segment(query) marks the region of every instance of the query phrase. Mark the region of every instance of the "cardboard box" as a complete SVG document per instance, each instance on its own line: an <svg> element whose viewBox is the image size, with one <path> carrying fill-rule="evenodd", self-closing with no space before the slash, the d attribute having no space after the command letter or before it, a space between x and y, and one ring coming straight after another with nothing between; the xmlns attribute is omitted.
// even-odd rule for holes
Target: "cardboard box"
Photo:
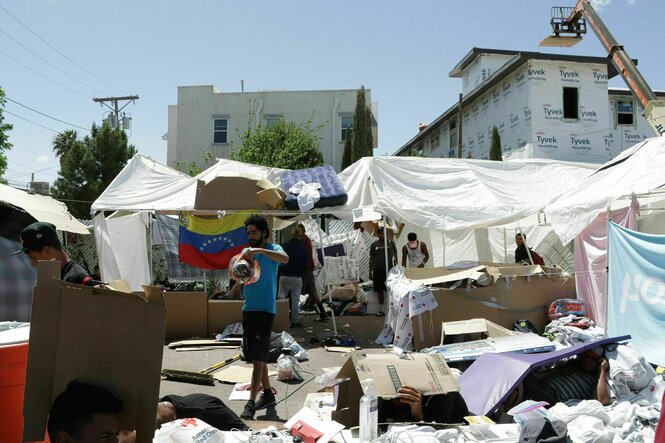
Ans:
<svg viewBox="0 0 665 443"><path fill-rule="evenodd" d="M510 330L488 320L483 318L474 318L468 320L448 322L443 322L442 325L441 340L440 344L443 345L446 336L449 336L465 334L474 335L474 339L487 338L493 338L519 334L515 331Z"/></svg>
<svg viewBox="0 0 665 443"><path fill-rule="evenodd" d="M442 327L441 344L436 350L449 362L454 362L468 360L474 360L484 353L519 352L528 353L554 351L556 346L548 339L532 333L520 333L508 329L482 318L477 318L464 321L452 322L443 322ZM457 335L463 335L464 341L444 345L445 338Z"/></svg>
<svg viewBox="0 0 665 443"><path fill-rule="evenodd" d="M225 327L233 323L242 322L243 318L242 313L243 300L208 300L208 335L212 336L223 331ZM290 331L289 300L277 300L277 312L273 324L272 330L275 332Z"/></svg>
<svg viewBox="0 0 665 443"><path fill-rule="evenodd" d="M201 180L198 181L194 208L201 210L244 210L259 209L266 210L271 209L269 205L259 199L257 195L262 189L257 186L256 180L243 177L231 177L219 176L206 183Z"/></svg>
<svg viewBox="0 0 665 443"><path fill-rule="evenodd" d="M362 394L361 381L367 378L371 378L378 397L388 399L397 397L397 389L402 386L410 386L418 390L424 395L443 394L460 390L459 386L445 360L440 354L421 354L413 353L400 357L394 354L354 354L349 357L338 373L337 378L347 379L336 386L337 396L336 402L337 408L332 414L332 419L349 427L358 426L359 412L359 401Z"/></svg>
<svg viewBox="0 0 665 443"><path fill-rule="evenodd" d="M137 429L137 443L147 443L152 441L155 428L155 417L159 392L164 337L165 309L160 291L156 288L146 288L145 299L135 294L81 286L60 281L60 263L40 261L38 266L37 281L33 294L31 322L23 413L24 417L23 441L43 440L50 407L56 396L64 390L69 382L76 379L106 388L123 401L124 407L120 417L121 429Z"/></svg>
<svg viewBox="0 0 665 443"><path fill-rule="evenodd" d="M166 308L166 319L165 336L167 340L172 340L195 337L208 337L208 300L206 292L164 292L163 297Z"/></svg>
<svg viewBox="0 0 665 443"><path fill-rule="evenodd" d="M457 321L480 317L511 330L515 321L522 319L529 319L541 333L547 323L547 308L552 301L562 298L576 298L575 278L571 276L563 276L559 272L537 266L495 266L484 265L463 271L443 268L407 268L404 273L418 284L428 280L432 285L442 284L448 286L453 282L462 281L455 289L431 288L438 303L437 309L412 317L414 332L414 347L418 350L438 344L442 331L441 326L443 322ZM476 278L480 279L486 286L478 285Z"/></svg>

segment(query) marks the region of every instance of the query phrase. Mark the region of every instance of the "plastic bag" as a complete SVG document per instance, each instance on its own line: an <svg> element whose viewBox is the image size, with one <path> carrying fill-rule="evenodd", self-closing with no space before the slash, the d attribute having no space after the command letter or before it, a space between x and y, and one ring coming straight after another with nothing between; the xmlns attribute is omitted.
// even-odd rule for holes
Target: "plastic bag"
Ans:
<svg viewBox="0 0 665 443"><path fill-rule="evenodd" d="M303 347L299 345L295 339L287 332L283 331L281 335L282 348L287 348L291 350L295 358L299 361L303 361L309 359L306 351Z"/></svg>
<svg viewBox="0 0 665 443"><path fill-rule="evenodd" d="M223 432L217 429L201 420L194 418L184 418L175 420L171 422L165 423L155 433L153 443L223 443L224 439Z"/></svg>
<svg viewBox="0 0 665 443"><path fill-rule="evenodd" d="M303 380L302 370L298 362L294 356L282 354L277 358L277 370L278 368L277 380L281 381L290 380Z"/></svg>

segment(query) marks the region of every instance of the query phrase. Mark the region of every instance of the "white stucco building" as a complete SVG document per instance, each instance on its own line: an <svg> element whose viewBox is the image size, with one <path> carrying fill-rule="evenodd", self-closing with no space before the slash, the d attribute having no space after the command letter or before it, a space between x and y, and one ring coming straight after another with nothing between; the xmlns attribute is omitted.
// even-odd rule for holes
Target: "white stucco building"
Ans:
<svg viewBox="0 0 665 443"><path fill-rule="evenodd" d="M268 128L280 119L302 123L310 121L312 129L321 126L317 134L320 138L319 146L322 152L325 164L329 164L340 170L344 142L348 127L352 129L357 90L269 91L224 93L209 85L201 86L178 86L177 104L168 106L168 132L163 137L167 142L167 164L172 167L178 162L194 162L201 165L204 152L210 152L214 158L228 158L232 149L240 149L240 136L248 127L255 128L260 125ZM372 104L374 148L377 142L377 104L371 102L371 91L366 89L366 103Z"/></svg>
<svg viewBox="0 0 665 443"><path fill-rule="evenodd" d="M394 155L423 155L427 157L458 157L459 112L462 116L461 126L462 138L460 158L488 159L493 125L498 127L504 158L546 158L568 161L603 163L641 140L655 136L641 113L641 109L628 89L608 89L608 79L618 74L608 58L474 48L454 67L449 76L462 79L462 98L399 149Z"/></svg>

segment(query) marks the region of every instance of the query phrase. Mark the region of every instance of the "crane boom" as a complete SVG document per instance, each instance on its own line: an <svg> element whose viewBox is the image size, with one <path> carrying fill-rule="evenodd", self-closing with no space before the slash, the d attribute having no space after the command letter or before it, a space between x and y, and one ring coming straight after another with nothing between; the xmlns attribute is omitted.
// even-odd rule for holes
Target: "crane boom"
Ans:
<svg viewBox="0 0 665 443"><path fill-rule="evenodd" d="M626 83L629 88L642 107L644 116L657 136L665 136L665 101L659 100L625 50L623 46L619 44L606 26L588 0L579 0L567 17L555 23L554 17L552 23L555 33L555 39L561 33L575 34L579 37L585 30L584 18L608 52L613 64ZM562 11L564 8L555 8Z"/></svg>

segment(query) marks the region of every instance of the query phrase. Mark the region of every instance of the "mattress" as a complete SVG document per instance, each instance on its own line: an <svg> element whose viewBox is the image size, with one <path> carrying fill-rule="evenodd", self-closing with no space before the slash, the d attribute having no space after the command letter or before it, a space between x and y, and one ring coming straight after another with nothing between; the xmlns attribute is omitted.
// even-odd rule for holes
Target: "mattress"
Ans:
<svg viewBox="0 0 665 443"><path fill-rule="evenodd" d="M285 171L281 177L281 188L286 194L285 203L286 209L299 210L297 195L289 193L289 190L293 185L302 180L306 183L320 183L320 200L314 204L314 208L320 208L344 205L348 199L348 195L332 166L328 165L324 166L292 171Z"/></svg>

